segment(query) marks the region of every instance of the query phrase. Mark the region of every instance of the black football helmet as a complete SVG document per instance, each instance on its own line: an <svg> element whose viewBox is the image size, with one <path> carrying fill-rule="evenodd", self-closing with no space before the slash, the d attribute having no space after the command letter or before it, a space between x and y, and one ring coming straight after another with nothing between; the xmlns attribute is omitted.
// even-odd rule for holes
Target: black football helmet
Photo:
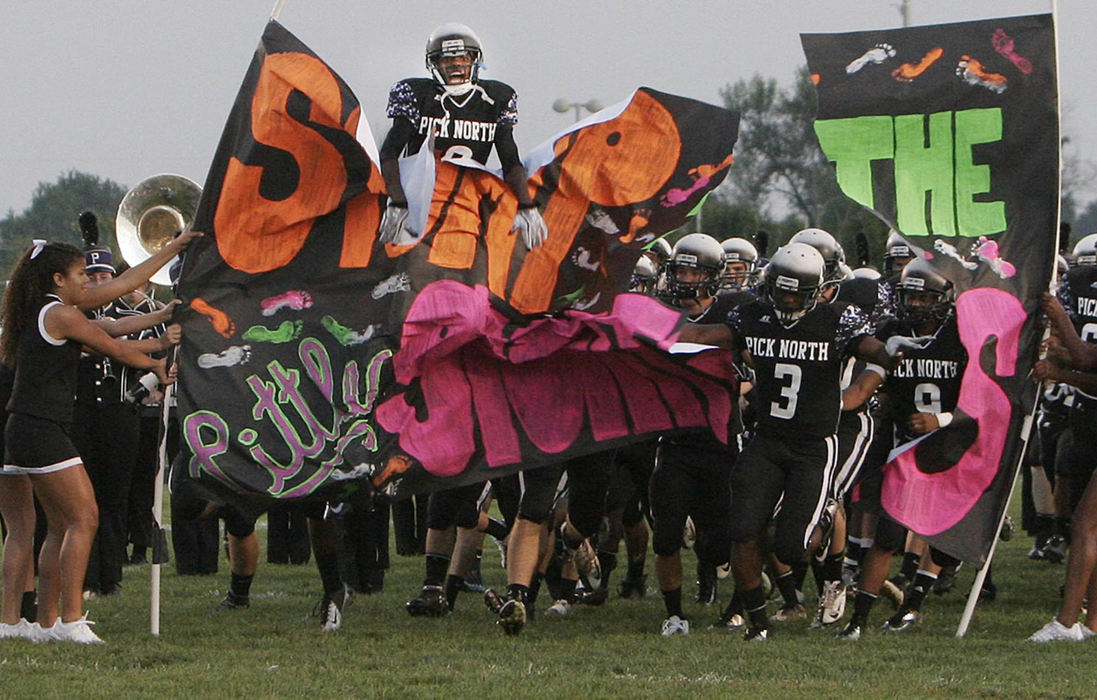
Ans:
<svg viewBox="0 0 1097 700"><path fill-rule="evenodd" d="M466 25L458 23L446 23L436 28L428 38L425 51L426 65L434 80L449 91L468 91L477 80L482 65L482 48L480 40L473 30ZM461 85L449 85L440 68L440 59L444 56L462 56L469 55L472 60L472 64L469 80Z"/></svg>
<svg viewBox="0 0 1097 700"><path fill-rule="evenodd" d="M790 243L776 250L764 272L763 293L773 305L778 319L785 325L793 324L814 308L818 301L820 290L824 283L825 264L822 255L813 247L804 243Z"/></svg>
<svg viewBox="0 0 1097 700"><path fill-rule="evenodd" d="M921 258L915 258L904 267L896 287L898 298L897 312L900 318L912 324L919 324L929 321L942 322L953 308L954 300L953 284L927 261ZM927 293L933 295L935 301L929 305L911 303L911 295L915 293Z"/></svg>
<svg viewBox="0 0 1097 700"><path fill-rule="evenodd" d="M836 239L828 232L819 228L805 228L793 235L789 242L806 244L816 249L824 259L824 277L826 282L833 282L840 281L844 276L841 266L845 263L845 257L843 249Z"/></svg>
<svg viewBox="0 0 1097 700"><path fill-rule="evenodd" d="M725 240L721 244L724 254L724 268L721 281L721 289L732 291L742 290L752 285L757 269L758 255L756 247L744 238L733 237ZM745 272L733 271L728 268L734 263L743 263L746 267Z"/></svg>
<svg viewBox="0 0 1097 700"><path fill-rule="evenodd" d="M1078 241L1072 251L1072 255L1075 266L1093 266L1097 265L1097 233L1092 233L1085 236Z"/></svg>
<svg viewBox="0 0 1097 700"><path fill-rule="evenodd" d="M893 261L908 261L915 256L915 252L906 240L896 230L890 230L885 245L885 252L883 260L883 275L890 276L895 274L893 267Z"/></svg>
<svg viewBox="0 0 1097 700"><path fill-rule="evenodd" d="M724 250L716 239L704 233L691 233L680 239L673 248L667 266L667 291L669 296L676 299L692 299L716 294L719 288L724 265ZM702 277L695 281L684 281L679 279L679 273L684 270L696 270L702 273Z"/></svg>

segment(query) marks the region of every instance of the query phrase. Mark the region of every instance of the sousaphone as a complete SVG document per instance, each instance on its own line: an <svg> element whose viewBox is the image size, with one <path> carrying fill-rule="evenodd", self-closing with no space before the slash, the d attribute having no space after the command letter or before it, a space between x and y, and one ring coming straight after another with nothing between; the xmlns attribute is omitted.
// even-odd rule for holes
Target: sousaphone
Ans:
<svg viewBox="0 0 1097 700"><path fill-rule="evenodd" d="M129 190L120 203L116 218L116 238L122 258L132 267L140 264L167 245L172 238L192 223L202 190L198 184L183 176L171 174L159 174L145 179ZM151 282L169 287L171 283L169 272L177 258L169 262L152 276Z"/></svg>

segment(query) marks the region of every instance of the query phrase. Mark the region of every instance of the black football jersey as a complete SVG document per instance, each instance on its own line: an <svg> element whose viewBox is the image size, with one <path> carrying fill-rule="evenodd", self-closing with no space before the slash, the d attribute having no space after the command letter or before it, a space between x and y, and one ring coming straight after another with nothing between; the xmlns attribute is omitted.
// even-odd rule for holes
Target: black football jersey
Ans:
<svg viewBox="0 0 1097 700"><path fill-rule="evenodd" d="M756 431L782 439L822 439L835 433L841 409L840 381L845 359L859 339L875 331L867 316L856 306L842 302L818 305L789 328L785 328L777 318L771 304L759 300L734 308L726 319L734 333L740 346L748 351L754 364L757 414Z"/></svg>
<svg viewBox="0 0 1097 700"><path fill-rule="evenodd" d="M1058 297L1082 340L1091 343L1097 342L1097 267L1088 265L1071 268L1061 280L1058 292ZM1097 396L1093 396L1076 388L1075 392L1079 400L1079 404L1084 403L1091 407L1097 400Z"/></svg>
<svg viewBox="0 0 1097 700"><path fill-rule="evenodd" d="M511 87L499 81L479 80L467 94L457 97L447 94L442 87L431 78L409 78L397 82L390 90L387 113L391 119L408 119L415 127L415 134L407 143L405 155L417 153L429 133L435 134L435 151L443 155L460 153L486 165L496 138L497 128L502 125L514 126L518 120L517 95Z"/></svg>
<svg viewBox="0 0 1097 700"><path fill-rule="evenodd" d="M1079 266L1071 269L1062 278L1058 292L1058 297L1068 314L1081 338L1087 342L1097 342L1097 266Z"/></svg>
<svg viewBox="0 0 1097 700"><path fill-rule="evenodd" d="M968 360L967 352L960 340L955 314L950 314L934 334L934 340L924 349L905 349L901 360L894 370L889 373L882 388L887 394L892 415L896 428L897 444L919 437L906 430L906 422L913 413L934 413L951 412L955 409L959 396L962 377ZM899 335L915 336L909 325L895 320L881 328L880 336L884 338Z"/></svg>

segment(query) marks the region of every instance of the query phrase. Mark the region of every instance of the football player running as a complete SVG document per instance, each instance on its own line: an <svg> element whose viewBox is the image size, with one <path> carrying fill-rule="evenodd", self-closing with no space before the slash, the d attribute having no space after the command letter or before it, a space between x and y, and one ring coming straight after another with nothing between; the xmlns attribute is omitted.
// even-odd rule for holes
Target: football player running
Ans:
<svg viewBox="0 0 1097 700"><path fill-rule="evenodd" d="M732 472L731 534L733 572L739 597L750 621L744 639L761 642L769 637L765 595L762 585L762 553L759 538L782 497L782 507L776 522L773 551L786 564L802 562L828 498L830 465L836 453L834 441L841 406L840 377L845 357L851 354L881 366L892 367L905 343L884 344L874 337L872 325L861 309L842 303L819 303L819 292L824 282L824 259L812 246L794 242L777 250L765 271L761 299L733 309L723 324L685 324L678 340L746 351L754 367L759 407L756 434L743 450Z"/></svg>
<svg viewBox="0 0 1097 700"><path fill-rule="evenodd" d="M894 428L894 446L901 445L951 423L967 361L967 353L960 340L953 304L953 285L924 260L916 259L904 267L897 285L899 318L881 328L880 335L890 340L906 338L920 343L921 347L909 346L902 361L886 378L880 375ZM879 514L874 541L864 558L851 620L838 636L853 641L860 638L867 624L869 614L888 574L893 553L905 545L907 530L880 512L880 492L883 464L876 460L865 465L865 473L860 483L860 506L867 512ZM896 632L905 630L921 621L921 605L943 566L956 565L959 561L931 547L919 563L917 572L900 608L884 625L885 630ZM853 396L848 391L844 399L848 403L862 402L866 395ZM872 392L872 384L859 387L865 392Z"/></svg>
<svg viewBox="0 0 1097 700"><path fill-rule="evenodd" d="M483 55L480 39L464 24L447 23L434 30L426 44L426 64L432 78L409 78L398 81L390 90L387 113L393 122L380 150L380 168L390 197L379 228L380 241L388 243L396 241L402 231L409 230L407 197L401 183L398 160L400 156L415 154L427 138L433 135L435 151L449 161L473 160L485 166L494 148L501 165L504 178L519 202L513 230L520 234L528 249L539 247L547 237L547 229L527 184L528 176L520 160L512 130L518 119L516 91L500 81L479 79Z"/></svg>
<svg viewBox="0 0 1097 700"><path fill-rule="evenodd" d="M730 552L728 537L728 510L731 500L729 475L737 452L736 445L730 438L742 428L736 413L729 428L729 444L720 443L707 431L660 437L649 492L653 521L653 545L656 573L668 615L661 626L664 637L690 633L689 621L683 611L681 590L683 533L687 518L692 518L698 534L696 547L701 591L698 602L709 605L715 598L716 567L727 563ZM674 245L668 265L667 296L670 302L685 311L691 323L720 322L734 305L730 296L716 296L724 268L724 251L714 238L704 233L690 233Z"/></svg>

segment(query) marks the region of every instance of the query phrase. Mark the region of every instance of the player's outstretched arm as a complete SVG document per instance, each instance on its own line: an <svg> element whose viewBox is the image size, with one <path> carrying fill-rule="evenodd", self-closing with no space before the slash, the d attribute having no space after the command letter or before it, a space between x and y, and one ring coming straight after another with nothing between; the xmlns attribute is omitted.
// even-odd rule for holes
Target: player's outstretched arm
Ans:
<svg viewBox="0 0 1097 700"><path fill-rule="evenodd" d="M864 336L858 342L854 351L855 356L865 361L882 367L888 370L894 369L902 352L898 352L894 355L890 354L884 343L872 336Z"/></svg>
<svg viewBox="0 0 1097 700"><path fill-rule="evenodd" d="M847 411L856 409L864 405L883 382L887 372L879 365L871 364L869 368L860 373L853 381L849 387L842 392L842 410Z"/></svg>
<svg viewBox="0 0 1097 700"><path fill-rule="evenodd" d="M688 323L680 330L678 342L708 345L727 349L731 349L734 344L734 333L730 327L724 324L710 324Z"/></svg>

